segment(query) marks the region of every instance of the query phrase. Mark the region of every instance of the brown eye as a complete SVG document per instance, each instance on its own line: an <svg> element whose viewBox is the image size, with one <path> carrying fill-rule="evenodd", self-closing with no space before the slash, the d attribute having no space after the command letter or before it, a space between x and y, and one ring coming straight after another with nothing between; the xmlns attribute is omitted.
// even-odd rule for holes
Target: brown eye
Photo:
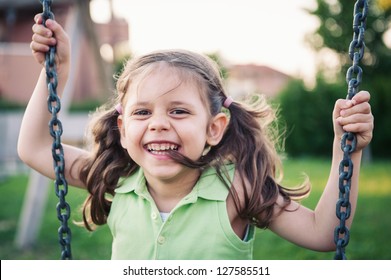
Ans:
<svg viewBox="0 0 391 280"><path fill-rule="evenodd" d="M182 109L174 109L172 110L171 110L170 114L177 115L185 114L189 114L190 113L186 110Z"/></svg>
<svg viewBox="0 0 391 280"><path fill-rule="evenodd" d="M137 110L133 112L133 115L141 115L143 116L148 115L151 113L147 110Z"/></svg>

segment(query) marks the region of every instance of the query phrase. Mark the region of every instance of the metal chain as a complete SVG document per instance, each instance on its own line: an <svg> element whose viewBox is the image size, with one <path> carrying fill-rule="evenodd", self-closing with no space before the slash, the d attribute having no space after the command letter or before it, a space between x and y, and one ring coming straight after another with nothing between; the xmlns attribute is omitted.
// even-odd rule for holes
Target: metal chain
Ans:
<svg viewBox="0 0 391 280"><path fill-rule="evenodd" d="M339 198L336 205L336 214L340 221L340 224L335 228L334 235L334 241L336 245L336 251L334 259L341 260L346 260L345 247L349 244L350 233L345 223L350 216L351 212L351 205L349 199L351 183L351 179L353 172L353 164L351 158L351 153L355 151L357 142L356 134L352 133L346 131L343 135L341 142L341 148L343 152L343 158L339 166ZM365 47L364 36L366 25L366 21L368 9L368 5L367 0L357 0L354 6L353 32L353 39L349 47L349 55L354 64L347 70L346 79L348 86L348 90L347 99L352 99L357 92L362 80L362 69L359 65L359 63L363 57Z"/></svg>
<svg viewBox="0 0 391 280"><path fill-rule="evenodd" d="M72 259L71 250L71 231L67 224L70 217L70 205L66 202L65 197L68 192L68 185L64 175L65 166L64 153L61 141L61 137L63 130L61 121L57 118L57 114L60 112L61 106L60 98L57 94L57 86L58 82L55 58L56 50L56 46L51 46L49 50L46 54L45 62L46 76L47 76L46 80L48 88L48 97L47 101L48 109L52 116L49 125L50 134L53 138L52 150L53 164L55 175L55 179L54 183L55 187L55 192L59 200L59 202L56 207L57 211L57 216L61 224L58 230L59 243L62 250L61 255L61 259ZM54 15L51 11L52 0L40 0L43 7L43 22L44 26L47 19L54 19Z"/></svg>

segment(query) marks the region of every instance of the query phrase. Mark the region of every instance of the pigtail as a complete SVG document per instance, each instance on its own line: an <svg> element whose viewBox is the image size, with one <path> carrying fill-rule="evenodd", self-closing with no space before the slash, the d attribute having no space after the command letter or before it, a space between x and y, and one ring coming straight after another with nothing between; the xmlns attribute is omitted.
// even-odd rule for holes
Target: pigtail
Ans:
<svg viewBox="0 0 391 280"><path fill-rule="evenodd" d="M236 207L241 216L247 219L258 227L267 229L274 214L274 209L278 196L282 195L285 203L281 207L283 210L289 204L291 197L304 196L309 192L309 188L304 187L299 191L291 191L283 187L278 183L282 176L282 164L276 148L278 137L277 131L274 125L276 120L276 112L266 101L261 95L254 95L247 103L232 102L229 107L230 122L225 135L219 145L215 147L223 157L232 159L235 163L242 182L244 197L244 203L240 200L234 187L230 189L234 199Z"/></svg>
<svg viewBox="0 0 391 280"><path fill-rule="evenodd" d="M108 110L98 111L95 114L90 131L91 135L93 153L91 157L86 159L84 167L80 172L80 178L87 187L89 194L83 206L83 221L87 229L92 230L91 225L100 225L105 224L110 210L111 204L110 196L114 196L114 191L118 184L119 177L127 176L135 170L136 166L122 146L121 147L119 130L117 124L117 120L119 113L113 107Z"/></svg>

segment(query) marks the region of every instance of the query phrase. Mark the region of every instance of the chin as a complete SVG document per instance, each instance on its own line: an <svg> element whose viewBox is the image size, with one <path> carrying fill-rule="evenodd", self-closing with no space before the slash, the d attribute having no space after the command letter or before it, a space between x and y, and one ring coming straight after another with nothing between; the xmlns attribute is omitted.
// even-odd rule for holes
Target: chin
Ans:
<svg viewBox="0 0 391 280"><path fill-rule="evenodd" d="M181 180L181 178L192 178L192 175L197 176L198 178L199 172L198 170L189 168L182 165L178 163L175 163L175 165L173 165L167 166L169 165L158 167L150 168L149 170L144 169L144 172L147 173L155 179L162 181L170 182L171 181Z"/></svg>

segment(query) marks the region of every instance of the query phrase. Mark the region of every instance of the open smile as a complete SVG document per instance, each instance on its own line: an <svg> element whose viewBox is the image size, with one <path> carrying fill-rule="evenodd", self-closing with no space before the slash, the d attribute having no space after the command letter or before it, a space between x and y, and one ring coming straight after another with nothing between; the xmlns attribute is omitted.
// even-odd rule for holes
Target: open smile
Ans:
<svg viewBox="0 0 391 280"><path fill-rule="evenodd" d="M169 150L178 151L179 146L175 144L171 143L151 143L146 145L146 148L150 153L160 155L167 154Z"/></svg>

